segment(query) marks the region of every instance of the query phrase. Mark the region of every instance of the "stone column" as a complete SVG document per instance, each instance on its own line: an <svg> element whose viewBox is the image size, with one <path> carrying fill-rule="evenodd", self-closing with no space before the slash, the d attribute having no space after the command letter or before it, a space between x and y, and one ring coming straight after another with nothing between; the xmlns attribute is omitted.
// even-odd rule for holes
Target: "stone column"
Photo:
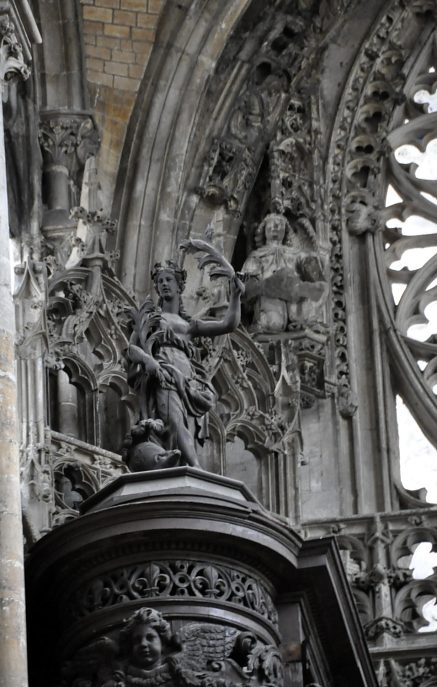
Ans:
<svg viewBox="0 0 437 687"><path fill-rule="evenodd" d="M93 119L89 113L79 112L44 111L41 115L39 134L40 145L43 158L43 196L47 208L44 214L42 230L45 236L54 240L65 237L76 226L76 222L70 218L70 209L79 202L79 197L85 163L88 158L96 154L99 146L99 135ZM72 193L74 187L76 192Z"/></svg>
<svg viewBox="0 0 437 687"><path fill-rule="evenodd" d="M3 132L3 113L0 105L0 561L0 625L1 631L0 654L0 687L24 687L27 683L26 637L25 620L23 561L23 542L21 516L18 437L17 394L14 348L15 330L14 309L11 290L11 269L9 257L9 231L6 168ZM15 77L27 78L30 74L23 57L23 49L18 39L14 22L17 4L29 9L27 3L16 3L12 9L8 3L0 2L0 87L2 98L6 95L7 81Z"/></svg>

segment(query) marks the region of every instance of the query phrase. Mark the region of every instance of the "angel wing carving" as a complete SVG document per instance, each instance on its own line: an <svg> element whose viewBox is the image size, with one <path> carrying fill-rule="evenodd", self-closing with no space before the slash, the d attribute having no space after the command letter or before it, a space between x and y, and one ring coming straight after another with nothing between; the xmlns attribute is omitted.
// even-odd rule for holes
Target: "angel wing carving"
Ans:
<svg viewBox="0 0 437 687"><path fill-rule="evenodd" d="M183 657L184 666L189 669L195 671L201 671L206 670L211 663L222 661L230 657L233 651L236 640L239 634L238 630L230 627L218 626L211 624L193 624L183 627L178 634L178 638L183 647Z"/></svg>

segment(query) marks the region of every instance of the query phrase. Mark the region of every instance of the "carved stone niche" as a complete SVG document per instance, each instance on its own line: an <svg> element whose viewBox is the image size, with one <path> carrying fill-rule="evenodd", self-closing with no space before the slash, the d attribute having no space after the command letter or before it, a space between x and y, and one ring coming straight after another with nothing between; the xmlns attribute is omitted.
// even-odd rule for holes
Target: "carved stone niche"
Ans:
<svg viewBox="0 0 437 687"><path fill-rule="evenodd" d="M145 687L296 687L315 682L331 687L376 685L366 645L333 539L306 543L280 519L265 510L242 483L186 466L144 473L133 473L120 477L83 503L81 517L52 531L32 548L27 567L30 685L50 687L102 687L135 685Z"/></svg>

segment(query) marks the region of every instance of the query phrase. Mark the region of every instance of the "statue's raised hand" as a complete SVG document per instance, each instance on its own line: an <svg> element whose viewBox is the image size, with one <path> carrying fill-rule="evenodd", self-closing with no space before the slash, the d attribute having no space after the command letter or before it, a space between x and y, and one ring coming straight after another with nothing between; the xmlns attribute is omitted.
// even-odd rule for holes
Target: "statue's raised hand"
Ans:
<svg viewBox="0 0 437 687"><path fill-rule="evenodd" d="M159 382L161 384L165 382L165 377L161 368L158 362L151 357L147 357L147 359L144 363L145 372L150 376L156 378Z"/></svg>
<svg viewBox="0 0 437 687"><path fill-rule="evenodd" d="M148 327L151 329L155 329L159 328L160 324L161 316L162 314L160 309L148 315L147 320Z"/></svg>
<svg viewBox="0 0 437 687"><path fill-rule="evenodd" d="M231 293L234 294L238 295L243 296L245 292L245 285L242 279L236 274L235 274L230 281L230 285Z"/></svg>

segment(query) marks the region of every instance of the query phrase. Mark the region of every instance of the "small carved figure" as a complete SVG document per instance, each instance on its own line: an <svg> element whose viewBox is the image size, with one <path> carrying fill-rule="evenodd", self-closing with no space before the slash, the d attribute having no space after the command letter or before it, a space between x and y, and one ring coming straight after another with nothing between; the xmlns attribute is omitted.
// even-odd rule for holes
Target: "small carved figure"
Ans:
<svg viewBox="0 0 437 687"><path fill-rule="evenodd" d="M247 301L253 306L253 321L250 329L256 332L277 333L293 327L293 323L310 319L315 309L321 302L326 292L326 283L323 277L319 257L313 252L304 251L291 244L293 232L286 218L281 214L269 213L259 226L256 233L266 243L251 252L243 266L243 271L253 278L247 283Z"/></svg>
<svg viewBox="0 0 437 687"><path fill-rule="evenodd" d="M146 446L132 438L132 448L127 449L127 463L132 470L139 470L163 467L167 459L173 465L176 451L180 451L180 462L191 466L200 467L195 445L196 441L202 442L207 437L207 413L214 405L216 398L215 392L199 359L198 351L192 340L198 337L210 337L232 332L240 323L240 298L245 288L227 261L211 246L203 241L187 241L183 246L184 250L202 251L208 255L201 259L200 266L217 265L210 272L210 277L227 276L230 281L230 297L227 312L222 320L192 320L185 312L181 297L185 284L186 272L173 261L167 261L165 265L157 263L151 275L159 298L157 307L149 296L135 315L135 327L129 343L128 356L130 363L128 380L140 396L140 427L136 426L137 438L142 426L148 433ZM146 423L150 420L160 421L162 425L160 431ZM155 453L150 443L156 446Z"/></svg>
<svg viewBox="0 0 437 687"><path fill-rule="evenodd" d="M127 461L129 469L133 472L168 468L176 466L178 464L181 454L180 449L166 450L161 446L157 444L153 437L162 435L164 428L164 423L160 420L147 419L140 421L132 427L123 444L122 453L123 458Z"/></svg>

